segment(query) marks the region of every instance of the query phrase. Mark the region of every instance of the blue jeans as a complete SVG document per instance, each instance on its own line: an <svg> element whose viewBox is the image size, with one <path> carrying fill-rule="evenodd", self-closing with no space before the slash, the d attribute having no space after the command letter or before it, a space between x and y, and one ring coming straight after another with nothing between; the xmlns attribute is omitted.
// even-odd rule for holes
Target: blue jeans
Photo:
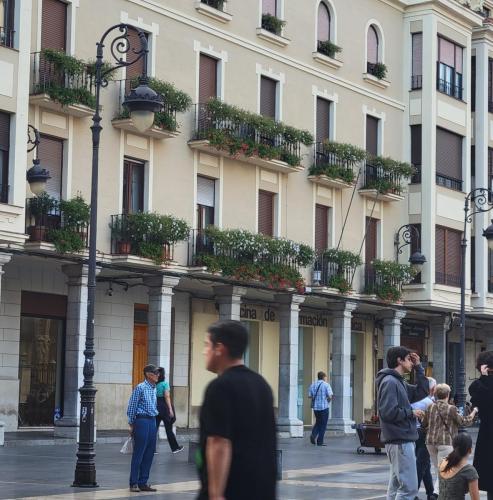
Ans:
<svg viewBox="0 0 493 500"><path fill-rule="evenodd" d="M329 413L329 409L328 408L324 410L314 410L315 418L315 423L312 429L311 436L317 441L317 445L323 444L325 431L326 431Z"/></svg>
<svg viewBox="0 0 493 500"><path fill-rule="evenodd" d="M156 420L154 416L150 418L137 418L134 423L133 430L134 445L131 463L131 469L129 482L130 486L135 485L143 486L147 484L156 446Z"/></svg>

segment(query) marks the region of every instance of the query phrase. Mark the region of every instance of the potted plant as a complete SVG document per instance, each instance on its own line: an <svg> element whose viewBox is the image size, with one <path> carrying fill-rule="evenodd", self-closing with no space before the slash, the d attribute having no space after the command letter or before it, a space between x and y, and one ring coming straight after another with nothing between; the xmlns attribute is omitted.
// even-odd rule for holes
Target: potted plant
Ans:
<svg viewBox="0 0 493 500"><path fill-rule="evenodd" d="M47 193L45 192L36 197L29 198L28 205L30 215L34 220L34 224L28 227L28 233L30 236L30 241L46 241L46 238L48 219L52 211L56 209L58 205L58 201Z"/></svg>
<svg viewBox="0 0 493 500"><path fill-rule="evenodd" d="M110 225L112 238L115 242L116 246L115 250L117 254L127 255L131 254L132 248L131 240L130 235L130 219L131 215L123 214L125 215L115 216Z"/></svg>
<svg viewBox="0 0 493 500"><path fill-rule="evenodd" d="M268 13L262 14L262 19L261 24L262 28L276 35L280 36L282 32L282 28L285 26L286 22L273 15Z"/></svg>
<svg viewBox="0 0 493 500"><path fill-rule="evenodd" d="M317 49L319 53L326 55L327 57L334 58L337 53L341 52L342 48L335 44L329 40L323 41L319 40Z"/></svg>

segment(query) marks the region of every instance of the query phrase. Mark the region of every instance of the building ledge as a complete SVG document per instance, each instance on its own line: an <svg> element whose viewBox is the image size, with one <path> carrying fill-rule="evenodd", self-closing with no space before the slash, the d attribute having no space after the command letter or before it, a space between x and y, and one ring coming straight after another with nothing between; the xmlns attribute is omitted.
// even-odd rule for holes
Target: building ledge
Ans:
<svg viewBox="0 0 493 500"><path fill-rule="evenodd" d="M390 82L386 80L377 78L373 75L369 73L363 73L363 78L366 82L376 86L383 89L387 88L390 86Z"/></svg>
<svg viewBox="0 0 493 500"><path fill-rule="evenodd" d="M349 183L337 178L331 178L325 175L311 175L307 178L313 183L328 187L339 189L353 188L355 183Z"/></svg>
<svg viewBox="0 0 493 500"><path fill-rule="evenodd" d="M402 285L402 288L403 292L410 291L414 292L415 291L419 291L426 290L426 284L424 283L412 283L414 284L410 284Z"/></svg>
<svg viewBox="0 0 493 500"><path fill-rule="evenodd" d="M190 148L205 152L210 154L229 158L246 163L252 164L266 169L278 172L287 173L300 172L304 170L304 167L300 165L294 167L285 162L278 160L261 158L257 156L247 156L239 154L234 156L231 156L228 151L222 150L210 145L209 140L193 140L188 142Z"/></svg>
<svg viewBox="0 0 493 500"><path fill-rule="evenodd" d="M376 199L382 201L386 201L391 202L400 201L404 200L404 196L391 193L390 192L386 193L379 193L377 189L359 189L359 193L363 196L374 200Z"/></svg>
<svg viewBox="0 0 493 500"><path fill-rule="evenodd" d="M188 269L180 265L175 261L172 260L167 262L164 264L157 264L151 259L146 258L135 255L129 254L112 254L111 257L111 263L126 266L130 268L155 269L171 269L177 272L186 272Z"/></svg>
<svg viewBox="0 0 493 500"><path fill-rule="evenodd" d="M314 60L319 63L329 67L333 69L338 69L343 66L343 62L331 57L325 55L319 52L313 52L312 55Z"/></svg>
<svg viewBox="0 0 493 500"><path fill-rule="evenodd" d="M36 105L46 109L78 118L90 117L94 115L95 110L87 106L80 104L73 104L64 106L53 100L47 93L30 95L29 102L32 105Z"/></svg>
<svg viewBox="0 0 493 500"><path fill-rule="evenodd" d="M260 27L256 29L257 37L281 47L287 47L291 42L291 40L280 35L277 35Z"/></svg>
<svg viewBox="0 0 493 500"><path fill-rule="evenodd" d="M112 120L113 127L130 132L134 134L153 138L162 140L163 139L176 138L180 133L176 131L172 131L161 128L154 125L148 130L144 132L141 132L135 127L131 118L126 118L124 119L116 119Z"/></svg>
<svg viewBox="0 0 493 500"><path fill-rule="evenodd" d="M195 0L195 9L200 13L221 23L226 23L232 20L233 16L230 14L212 7L204 3L199 0Z"/></svg>
<svg viewBox="0 0 493 500"><path fill-rule="evenodd" d="M24 246L25 250L35 251L38 252L50 254L62 255L66 257L75 256L79 258L81 257L88 258L89 254L88 248L80 252L69 252L62 254L56 250L56 248L54 244L44 241L26 241Z"/></svg>

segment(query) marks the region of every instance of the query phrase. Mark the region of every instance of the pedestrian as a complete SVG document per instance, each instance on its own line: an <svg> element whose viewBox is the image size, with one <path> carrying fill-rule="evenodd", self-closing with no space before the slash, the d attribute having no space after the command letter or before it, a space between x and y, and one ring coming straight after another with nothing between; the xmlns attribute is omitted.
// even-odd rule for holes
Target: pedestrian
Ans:
<svg viewBox="0 0 493 500"><path fill-rule="evenodd" d="M200 449L196 456L201 483L198 499L271 500L276 499L276 429L272 391L263 377L243 365L243 358L248 342L248 331L239 321L227 321L216 322L208 328L205 340L204 353L207 370L219 375L207 386L200 414Z"/></svg>
<svg viewBox="0 0 493 500"><path fill-rule="evenodd" d="M133 438L133 449L129 484L131 492L147 491L152 492L158 491L148 484L148 480L155 450L156 444L156 416L158 415L156 395L156 385L158 378L159 372L157 367L151 364L144 367L144 374L145 380L136 386L131 395L128 405L127 413L130 432Z"/></svg>
<svg viewBox="0 0 493 500"><path fill-rule="evenodd" d="M479 409L480 426L475 450L474 465L479 475L479 489L487 492L487 496L488 500L493 500L493 458L492 454L493 448L493 351L485 351L478 355L476 366L481 375L479 379L475 380L469 387L469 392L471 396L471 403Z"/></svg>
<svg viewBox="0 0 493 500"><path fill-rule="evenodd" d="M471 500L480 500L478 484L478 474L474 466L468 464L468 459L472 451L472 440L469 434L464 432L455 436L452 442L452 452L439 464L439 475L440 489L439 500L465 500L465 495L469 492Z"/></svg>
<svg viewBox="0 0 493 500"><path fill-rule="evenodd" d="M313 445L322 446L326 446L324 443L324 437L327 425L329 413L329 404L333 396L333 393L331 387L327 382L327 376L325 372L319 371L317 375L317 381L312 383L309 389L309 397L311 400L311 407L313 410L315 417L315 423L312 429L310 437L310 441Z"/></svg>
<svg viewBox="0 0 493 500"><path fill-rule="evenodd" d="M158 414L156 418L156 427L158 432L161 421L163 422L165 429L169 446L173 454L179 453L184 447L179 445L173 430L173 425L176 420L176 417L172 403L170 393L170 387L165 378L165 372L164 368L160 367L158 369L159 372L158 381L156 385L156 393Z"/></svg>
<svg viewBox="0 0 493 500"><path fill-rule="evenodd" d="M416 462L418 485L418 491L423 480L427 497L427 500L433 500L438 498L438 496L434 491L433 479L431 473L431 465L430 456L425 441L426 437L426 433L423 429L419 420L419 418L416 422L418 433L418 439L416 442ZM434 397L435 389L437 384L434 378L428 377L429 385L429 394L426 398L411 404L413 410L417 409L425 412L428 407L434 403Z"/></svg>
<svg viewBox="0 0 493 500"><path fill-rule="evenodd" d="M378 392L377 405L381 428L381 439L385 446L390 463L390 476L387 494L387 500L414 500L418 493L418 489L415 450L415 442L418 438L415 418L423 415L422 410L413 410L410 404L426 397L429 392L429 383L426 377L418 355L402 345L389 348L386 358L388 368L382 370L377 374L376 384ZM404 375L414 370L416 377L417 385L411 385L404 380Z"/></svg>
<svg viewBox="0 0 493 500"><path fill-rule="evenodd" d="M474 409L469 416L461 416L458 411L456 406L449 404L449 398L451 390L447 384L437 384L435 391L436 401L427 408L421 425L426 432L426 445L436 472L438 481L439 465L444 458L452 452L453 448L452 444L460 426L468 426L472 424L477 412L477 408Z"/></svg>

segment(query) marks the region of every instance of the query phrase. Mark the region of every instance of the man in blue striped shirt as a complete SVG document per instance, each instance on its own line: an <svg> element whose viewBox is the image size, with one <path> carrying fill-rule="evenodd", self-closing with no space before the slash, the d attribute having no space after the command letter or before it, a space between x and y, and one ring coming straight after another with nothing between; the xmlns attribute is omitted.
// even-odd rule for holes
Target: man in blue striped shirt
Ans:
<svg viewBox="0 0 493 500"><path fill-rule="evenodd" d="M317 375L318 380L311 384L308 394L312 402L312 408L314 412L316 420L310 436L310 441L313 445L326 446L323 442L328 420L329 412L329 402L331 401L333 394L331 387L327 382L327 376L323 371L319 371Z"/></svg>
<svg viewBox="0 0 493 500"><path fill-rule="evenodd" d="M156 416L158 415L156 393L156 385L159 373L157 366L147 364L144 368L145 381L137 385L133 391L128 404L127 414L130 431L133 437L133 450L129 483L131 492L150 491L158 491L147 484L156 446Z"/></svg>

